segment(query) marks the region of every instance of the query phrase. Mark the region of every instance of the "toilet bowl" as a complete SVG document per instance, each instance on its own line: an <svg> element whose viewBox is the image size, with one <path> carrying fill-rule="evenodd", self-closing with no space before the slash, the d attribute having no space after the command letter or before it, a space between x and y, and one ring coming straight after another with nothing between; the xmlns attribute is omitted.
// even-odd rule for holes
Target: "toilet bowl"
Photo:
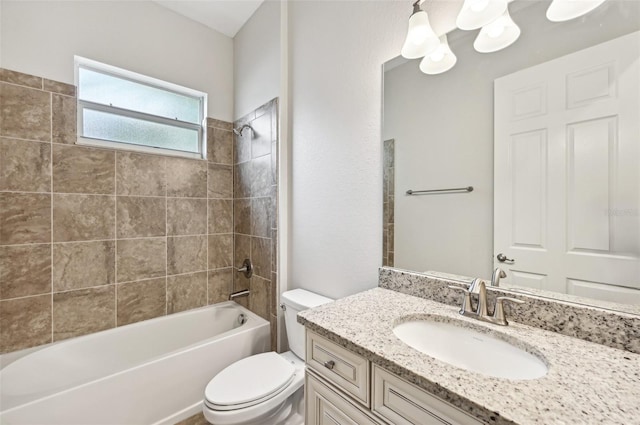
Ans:
<svg viewBox="0 0 640 425"><path fill-rule="evenodd" d="M297 312L333 301L328 298L301 289L297 289L281 294L289 345L292 351L279 354L274 352L262 353L245 358L230 365L215 376L206 387L203 405L203 413L208 422L215 425L304 425L304 327L296 322Z"/></svg>

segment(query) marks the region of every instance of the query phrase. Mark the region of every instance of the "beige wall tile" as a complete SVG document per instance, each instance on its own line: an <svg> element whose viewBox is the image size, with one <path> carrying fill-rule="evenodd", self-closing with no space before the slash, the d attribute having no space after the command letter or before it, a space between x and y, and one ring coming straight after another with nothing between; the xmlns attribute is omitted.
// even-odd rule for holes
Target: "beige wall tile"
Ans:
<svg viewBox="0 0 640 425"><path fill-rule="evenodd" d="M209 163L208 166L208 198L233 198L233 170L232 166Z"/></svg>
<svg viewBox="0 0 640 425"><path fill-rule="evenodd" d="M271 133L271 114L265 114L255 119L251 124L254 130L253 136L251 139L251 152L252 158L257 158L271 153L272 136Z"/></svg>
<svg viewBox="0 0 640 425"><path fill-rule="evenodd" d="M115 327L115 285L57 293L53 294L53 339L56 341L109 329Z"/></svg>
<svg viewBox="0 0 640 425"><path fill-rule="evenodd" d="M51 93L25 87L0 82L0 136L51 142Z"/></svg>
<svg viewBox="0 0 640 425"><path fill-rule="evenodd" d="M41 296L22 298L4 301L0 301L0 353L10 352L26 348L51 342L51 295L41 295Z"/></svg>
<svg viewBox="0 0 640 425"><path fill-rule="evenodd" d="M236 199L233 201L234 219L234 232L237 233L249 235L251 234L251 223L252 219L251 212L251 199Z"/></svg>
<svg viewBox="0 0 640 425"><path fill-rule="evenodd" d="M118 196L116 201L117 207L116 222L118 238L151 237L156 236L164 236L166 233L166 198Z"/></svg>
<svg viewBox="0 0 640 425"><path fill-rule="evenodd" d="M277 322L278 324L277 316L272 314L270 317L270 327L271 347L271 351L275 351L278 352L277 341Z"/></svg>
<svg viewBox="0 0 640 425"><path fill-rule="evenodd" d="M196 160L172 158L166 158L166 164L167 186L167 196L176 197L190 197L207 198L207 162L200 160Z"/></svg>
<svg viewBox="0 0 640 425"><path fill-rule="evenodd" d="M267 237L271 237L272 219L272 206L270 198L253 198L251 201L251 234L255 236Z"/></svg>
<svg viewBox="0 0 640 425"><path fill-rule="evenodd" d="M167 314L174 313L200 307L207 305L207 271L197 273L187 274L176 276L169 276L167 279Z"/></svg>
<svg viewBox="0 0 640 425"><path fill-rule="evenodd" d="M117 190L117 195L142 196L165 196L166 192L165 163L165 158L160 156L122 152L117 152L117 168L116 172Z"/></svg>
<svg viewBox="0 0 640 425"><path fill-rule="evenodd" d="M54 291L63 291L110 284L115 282L115 241L97 241L92 242L56 243L53 247L53 281Z"/></svg>
<svg viewBox="0 0 640 425"><path fill-rule="evenodd" d="M272 272L277 272L278 254L278 230L276 229L272 229L271 235L272 259L271 268L272 266Z"/></svg>
<svg viewBox="0 0 640 425"><path fill-rule="evenodd" d="M256 276L251 279L250 286L249 305L249 309L263 318L269 321L270 311L270 281Z"/></svg>
<svg viewBox="0 0 640 425"><path fill-rule="evenodd" d="M254 268L254 274L267 279L271 277L271 239L252 237L251 240L251 251Z"/></svg>
<svg viewBox="0 0 640 425"><path fill-rule="evenodd" d="M270 282L270 308L271 314L277 314L279 293L278 290L278 278L276 273L272 272Z"/></svg>
<svg viewBox="0 0 640 425"><path fill-rule="evenodd" d="M216 128L208 128L207 139L207 159L211 162L222 164L233 165L233 132Z"/></svg>
<svg viewBox="0 0 640 425"><path fill-rule="evenodd" d="M208 234L225 233L229 233L233 232L233 201L229 199L209 199L208 218Z"/></svg>
<svg viewBox="0 0 640 425"><path fill-rule="evenodd" d="M47 244L36 245L0 246L0 299L4 299L37 295L51 292L51 245Z"/></svg>
<svg viewBox="0 0 640 425"><path fill-rule="evenodd" d="M115 233L115 196L97 195L53 194L53 242L81 241L86 240L114 239Z"/></svg>
<svg viewBox="0 0 640 425"><path fill-rule="evenodd" d="M133 282L118 285L117 294L117 322L118 326L124 325L165 315L166 313L166 277L162 278Z"/></svg>
<svg viewBox="0 0 640 425"><path fill-rule="evenodd" d="M45 243L51 241L51 196L47 194L13 193L0 193L0 245L34 243Z"/></svg>
<svg viewBox="0 0 640 425"><path fill-rule="evenodd" d="M207 127L211 127L229 131L231 131L234 125L230 122L223 121L216 119L208 117L207 117L206 121Z"/></svg>
<svg viewBox="0 0 640 425"><path fill-rule="evenodd" d="M167 201L167 233L170 235L193 235L206 234L207 230L207 199L202 199L169 198Z"/></svg>
<svg viewBox="0 0 640 425"><path fill-rule="evenodd" d="M51 144L45 143L24 141L7 138L0 138L0 190L11 191L42 192L49 192L51 189Z"/></svg>
<svg viewBox="0 0 640 425"><path fill-rule="evenodd" d="M233 289L233 276L234 270L230 267L225 269L211 270L208 273L208 304L212 304L227 301L229 295Z"/></svg>
<svg viewBox="0 0 640 425"><path fill-rule="evenodd" d="M77 140L77 112L76 98L57 94L52 94L52 140L54 143L71 144L75 144Z"/></svg>
<svg viewBox="0 0 640 425"><path fill-rule="evenodd" d="M228 267L232 265L233 257L233 239L231 234L224 234L220 235L208 235L208 265L209 269L216 269Z"/></svg>
<svg viewBox="0 0 640 425"><path fill-rule="evenodd" d="M42 89L43 85L42 78L23 73L2 68L0 68L0 81L18 85L25 86L38 89Z"/></svg>
<svg viewBox="0 0 640 425"><path fill-rule="evenodd" d="M115 153L111 150L53 144L53 191L60 193L110 194L115 194Z"/></svg>
<svg viewBox="0 0 640 425"><path fill-rule="evenodd" d="M250 179L250 197L262 197L271 196L273 191L271 173L271 160L269 155L251 160Z"/></svg>
<svg viewBox="0 0 640 425"><path fill-rule="evenodd" d="M234 234L234 268L241 268L245 259L250 259L253 263L253 259L251 255L251 238L252 237L240 234ZM236 291L246 289L248 289L250 280L245 277L243 273L234 273L234 283L233 290Z"/></svg>
<svg viewBox="0 0 640 425"><path fill-rule="evenodd" d="M166 238L153 238L151 239L138 239L118 240L116 256L117 260L117 282L125 282L158 277L166 275Z"/></svg>
<svg viewBox="0 0 640 425"><path fill-rule="evenodd" d="M73 85L51 80L45 78L43 81L43 88L44 90L69 96L76 96L76 87Z"/></svg>
<svg viewBox="0 0 640 425"><path fill-rule="evenodd" d="M233 179L233 198L246 198L251 196L251 182L252 176L251 169L251 161L235 165L233 171L234 172Z"/></svg>
<svg viewBox="0 0 640 425"><path fill-rule="evenodd" d="M278 179L278 155L277 142L273 142L271 148L270 162L271 166L271 185L277 185Z"/></svg>
<svg viewBox="0 0 640 425"><path fill-rule="evenodd" d="M233 154L234 152L234 164L244 163L251 159L251 139L252 135L250 130L245 130L242 136L233 135L234 145ZM237 128L241 128L244 122L240 121L241 122L236 122L235 127Z"/></svg>
<svg viewBox="0 0 640 425"><path fill-rule="evenodd" d="M199 236L189 236L167 237L167 274L172 275L207 270L207 235L201 235Z"/></svg>

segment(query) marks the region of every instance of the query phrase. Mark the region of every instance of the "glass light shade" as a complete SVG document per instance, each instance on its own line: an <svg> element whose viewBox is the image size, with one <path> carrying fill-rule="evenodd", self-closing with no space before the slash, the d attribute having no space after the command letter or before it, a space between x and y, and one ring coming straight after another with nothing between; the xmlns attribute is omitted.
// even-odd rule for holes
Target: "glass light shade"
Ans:
<svg viewBox="0 0 640 425"><path fill-rule="evenodd" d="M519 38L521 31L520 29L510 16L507 9L502 16L487 25L483 26L475 40L473 45L476 51L483 53L491 53L505 48L512 44Z"/></svg>
<svg viewBox="0 0 640 425"><path fill-rule="evenodd" d="M409 25L406 39L401 51L401 55L407 59L414 59L422 57L434 51L439 46L439 40L430 25L428 18L427 13L420 9L412 14L409 20Z"/></svg>
<svg viewBox="0 0 640 425"><path fill-rule="evenodd" d="M502 15L507 8L507 0L465 0L463 4L462 8L457 17L456 22L457 27L463 30L472 30L477 29L486 25L493 21L497 18Z"/></svg>
<svg viewBox="0 0 640 425"><path fill-rule="evenodd" d="M560 22L570 20L586 14L593 10L602 4L606 0L553 0L547 11L546 15L549 20L555 22Z"/></svg>
<svg viewBox="0 0 640 425"><path fill-rule="evenodd" d="M440 39L440 43L436 50L422 59L419 67L422 72L426 74L433 75L443 73L447 71L453 67L457 61L457 58L449 47L446 35L443 35Z"/></svg>

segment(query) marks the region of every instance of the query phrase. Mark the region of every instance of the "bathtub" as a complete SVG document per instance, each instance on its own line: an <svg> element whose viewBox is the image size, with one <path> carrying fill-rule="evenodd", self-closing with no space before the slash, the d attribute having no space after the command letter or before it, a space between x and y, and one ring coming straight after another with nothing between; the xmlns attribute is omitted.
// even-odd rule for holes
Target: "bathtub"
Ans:
<svg viewBox="0 0 640 425"><path fill-rule="evenodd" d="M170 315L48 345L16 359L6 354L0 374L0 424L72 425L105 424L112 425L173 424L200 412L205 386L216 373L235 361L248 356L270 350L270 326L268 322L232 301Z"/></svg>

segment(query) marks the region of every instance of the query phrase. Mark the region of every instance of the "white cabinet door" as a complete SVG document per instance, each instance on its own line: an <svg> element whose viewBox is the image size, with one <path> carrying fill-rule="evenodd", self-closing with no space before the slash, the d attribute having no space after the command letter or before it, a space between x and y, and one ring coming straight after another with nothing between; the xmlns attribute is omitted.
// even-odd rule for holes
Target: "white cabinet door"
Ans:
<svg viewBox="0 0 640 425"><path fill-rule="evenodd" d="M367 414L314 376L307 372L305 386L305 425L379 425L380 423L374 420Z"/></svg>
<svg viewBox="0 0 640 425"><path fill-rule="evenodd" d="M495 83L494 265L509 271L503 286L511 284L619 302L640 304L640 59L640 33L636 32L613 40L498 79ZM516 262L498 262L495 256L501 252Z"/></svg>

